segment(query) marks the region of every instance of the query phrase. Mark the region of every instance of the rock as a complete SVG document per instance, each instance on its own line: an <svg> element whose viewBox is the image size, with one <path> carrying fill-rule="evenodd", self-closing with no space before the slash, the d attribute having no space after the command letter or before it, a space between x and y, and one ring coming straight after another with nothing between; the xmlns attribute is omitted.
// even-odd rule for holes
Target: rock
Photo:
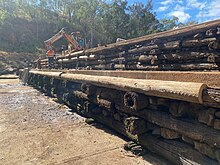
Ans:
<svg viewBox="0 0 220 165"><path fill-rule="evenodd" d="M92 124L96 121L92 118L88 118L84 121L88 124Z"/></svg>

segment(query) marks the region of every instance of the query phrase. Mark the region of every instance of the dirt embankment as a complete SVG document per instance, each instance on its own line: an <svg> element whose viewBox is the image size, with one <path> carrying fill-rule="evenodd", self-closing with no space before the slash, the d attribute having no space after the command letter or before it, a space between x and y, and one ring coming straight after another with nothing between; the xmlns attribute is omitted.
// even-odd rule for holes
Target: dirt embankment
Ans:
<svg viewBox="0 0 220 165"><path fill-rule="evenodd" d="M30 66L33 61L38 58L38 56L34 54L26 53L22 53L8 52L0 51L0 75L4 74L8 74L16 71L17 69L26 67Z"/></svg>

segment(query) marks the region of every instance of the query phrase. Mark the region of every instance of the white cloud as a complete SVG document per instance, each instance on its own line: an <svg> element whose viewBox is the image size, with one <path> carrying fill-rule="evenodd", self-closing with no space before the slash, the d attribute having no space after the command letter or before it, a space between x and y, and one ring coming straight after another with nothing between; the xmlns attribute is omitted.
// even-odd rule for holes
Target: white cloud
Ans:
<svg viewBox="0 0 220 165"><path fill-rule="evenodd" d="M162 6L158 8L157 11L160 12L164 11L168 9L168 6Z"/></svg>
<svg viewBox="0 0 220 165"><path fill-rule="evenodd" d="M174 0L166 0L160 3L163 5L167 5L173 3Z"/></svg>
<svg viewBox="0 0 220 165"><path fill-rule="evenodd" d="M181 6L177 4L174 8L175 11L184 11L188 9L187 7L183 6Z"/></svg>
<svg viewBox="0 0 220 165"><path fill-rule="evenodd" d="M166 0L162 2L161 3L161 4L166 6L167 5L175 3L183 3L183 1L181 0Z"/></svg>
<svg viewBox="0 0 220 165"><path fill-rule="evenodd" d="M187 0L187 6L191 8L195 8L201 10L205 7L207 2L198 2L198 0Z"/></svg>
<svg viewBox="0 0 220 165"><path fill-rule="evenodd" d="M188 21L191 16L187 13L184 12L184 11L178 10L180 11L174 11L168 14L171 16L173 16L178 17L179 21L180 22L184 23Z"/></svg>
<svg viewBox="0 0 220 165"><path fill-rule="evenodd" d="M181 6L177 4L174 8L175 9L171 12L167 14L170 16L174 16L178 18L180 20L178 21L184 23L188 21L191 16L187 13L185 12L188 8L184 6Z"/></svg>
<svg viewBox="0 0 220 165"><path fill-rule="evenodd" d="M219 19L220 17L220 5L219 0L214 0L208 5L206 5L206 6L203 10L198 13L196 17L200 19L199 21L206 21L210 20Z"/></svg>
<svg viewBox="0 0 220 165"><path fill-rule="evenodd" d="M170 8L171 8L172 5L178 4L182 4L183 2L183 0L165 0L159 3L163 6L161 6L155 11L162 12Z"/></svg>

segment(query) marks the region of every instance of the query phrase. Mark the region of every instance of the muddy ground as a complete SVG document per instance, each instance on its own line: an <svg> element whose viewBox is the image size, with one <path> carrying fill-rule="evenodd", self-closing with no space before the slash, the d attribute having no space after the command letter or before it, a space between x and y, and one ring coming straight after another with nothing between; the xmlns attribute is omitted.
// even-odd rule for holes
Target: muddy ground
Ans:
<svg viewBox="0 0 220 165"><path fill-rule="evenodd" d="M89 125L85 123L85 119L77 114L70 112L70 109L64 105L56 102L51 98L45 96L31 87L21 85L17 79L0 79L0 164L9 165L16 164L20 165L27 164L69 164L78 165L82 164L89 165L111 165L116 164L120 165L124 164L129 165L152 165L165 165L169 164L159 157L149 152L142 157L138 157L129 152L125 151L122 146L128 141L118 134L100 124Z"/></svg>

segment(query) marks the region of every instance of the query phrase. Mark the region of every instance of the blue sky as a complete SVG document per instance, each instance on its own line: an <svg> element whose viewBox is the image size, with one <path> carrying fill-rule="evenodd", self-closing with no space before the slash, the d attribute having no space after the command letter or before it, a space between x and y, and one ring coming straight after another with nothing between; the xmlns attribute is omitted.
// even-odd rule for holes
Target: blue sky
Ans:
<svg viewBox="0 0 220 165"><path fill-rule="evenodd" d="M179 18L179 22L185 23L188 21L194 20L198 22L203 22L216 19L220 19L220 0L153 0L154 10L157 14L157 18L161 19L162 18L170 18L173 16L175 16ZM129 4L131 4L137 2L141 2L146 5L147 0L128 0Z"/></svg>

